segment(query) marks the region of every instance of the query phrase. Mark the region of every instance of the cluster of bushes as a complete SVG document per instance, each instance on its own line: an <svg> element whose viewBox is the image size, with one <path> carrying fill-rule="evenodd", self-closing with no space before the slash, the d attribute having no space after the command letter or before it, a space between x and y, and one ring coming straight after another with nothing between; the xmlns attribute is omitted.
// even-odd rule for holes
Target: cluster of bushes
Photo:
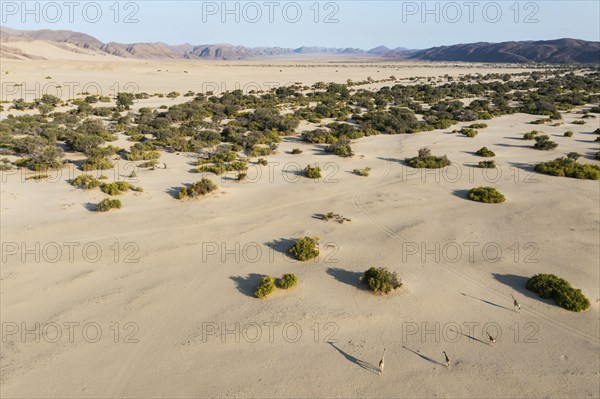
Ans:
<svg viewBox="0 0 600 399"><path fill-rule="evenodd" d="M494 157L496 154L494 152L490 150L486 147L483 147L476 152L476 153L478 156L487 157Z"/></svg>
<svg viewBox="0 0 600 399"><path fill-rule="evenodd" d="M132 188L129 183L124 181L117 181L112 183L105 183L101 184L100 189L105 193L111 195L122 195L127 191Z"/></svg>
<svg viewBox="0 0 600 399"><path fill-rule="evenodd" d="M535 142L534 147L535 148L539 150L546 150L546 151L554 149L558 147L558 144L555 142L550 140L550 138L546 135L540 135L542 136L537 136L534 138Z"/></svg>
<svg viewBox="0 0 600 399"><path fill-rule="evenodd" d="M427 148L420 149L417 157L406 159L408 165L414 168L422 168L433 169L442 168L447 166L451 164L451 161L445 155L440 157L431 155L431 150Z"/></svg>
<svg viewBox="0 0 600 399"><path fill-rule="evenodd" d="M85 190L92 189L99 187L101 184L100 180L97 179L91 175L83 174L85 175L81 175L74 179L71 183L72 185Z"/></svg>
<svg viewBox="0 0 600 399"><path fill-rule="evenodd" d="M505 196L498 191L492 187L478 187L470 190L467 194L467 198L473 201L481 202L486 203L502 203L506 200Z"/></svg>
<svg viewBox="0 0 600 399"><path fill-rule="evenodd" d="M149 143L135 143L130 149L129 153L127 153L127 159L131 161L139 161L143 160L145 161L150 160L154 160L159 159L161 155L159 151L157 151L153 145Z"/></svg>
<svg viewBox="0 0 600 399"><path fill-rule="evenodd" d="M580 289L573 288L569 282L552 274L537 274L529 279L526 286L527 289L536 293L541 297L545 299L553 299L557 305L571 311L579 312L590 307L590 302L582 293Z"/></svg>
<svg viewBox="0 0 600 399"><path fill-rule="evenodd" d="M298 277L294 274L284 274L281 278L277 280L272 276L263 276L260 283L255 292L255 296L258 298L265 298L276 290L276 287L286 290L292 288L297 285L298 281Z"/></svg>
<svg viewBox="0 0 600 399"><path fill-rule="evenodd" d="M325 149L326 152L335 154L341 157L349 157L353 156L352 150L350 145L350 141L344 139L328 145Z"/></svg>
<svg viewBox="0 0 600 399"><path fill-rule="evenodd" d="M475 137L478 133L478 131L474 129L470 128L463 128L458 132L466 136L471 138Z"/></svg>
<svg viewBox="0 0 600 399"><path fill-rule="evenodd" d="M402 286L402 284L395 272L391 272L385 268L381 267L377 268L372 267L366 271L364 275L364 280L368 286L370 290L374 292L379 293L387 294L396 289Z"/></svg>
<svg viewBox="0 0 600 399"><path fill-rule="evenodd" d="M197 170L198 173L206 172L209 173L213 173L217 175L221 175L226 172L237 171L239 175L248 170L248 166L246 160L240 160L237 153L233 151L226 151L224 152L218 152L205 159L201 159L196 163L201 166Z"/></svg>
<svg viewBox="0 0 600 399"><path fill-rule="evenodd" d="M305 177L312 179L318 179L322 177L321 174L321 168L317 165L312 166L308 164L304 171Z"/></svg>
<svg viewBox="0 0 600 399"><path fill-rule="evenodd" d="M295 256L299 261L306 261L318 257L319 255L318 237L304 237L297 240L294 245L290 248L288 252Z"/></svg>
<svg viewBox="0 0 600 399"><path fill-rule="evenodd" d="M189 187L185 186L181 188L178 194L178 199L191 198L195 198L206 195L216 190L217 186L210 180L204 177L203 179L190 185Z"/></svg>
<svg viewBox="0 0 600 399"><path fill-rule="evenodd" d="M114 199L106 198L99 203L97 204L96 209L97 212L106 212L112 209L120 209L122 206L121 201L118 199Z"/></svg>
<svg viewBox="0 0 600 399"><path fill-rule="evenodd" d="M537 164L534 169L538 172L554 176L575 178L579 179L600 180L600 165L584 164L579 164L573 156L570 157L562 157L545 163Z"/></svg>
<svg viewBox="0 0 600 399"><path fill-rule="evenodd" d="M534 130L534 131L529 132L524 134L523 138L526 140L534 140L535 138L538 134L542 134L543 132Z"/></svg>

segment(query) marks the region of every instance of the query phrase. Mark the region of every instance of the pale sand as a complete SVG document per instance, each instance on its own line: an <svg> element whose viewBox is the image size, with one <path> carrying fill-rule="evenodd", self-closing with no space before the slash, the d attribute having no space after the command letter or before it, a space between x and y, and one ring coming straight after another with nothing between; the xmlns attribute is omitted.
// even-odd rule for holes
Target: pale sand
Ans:
<svg viewBox="0 0 600 399"><path fill-rule="evenodd" d="M169 189L199 180L187 155L163 154L169 169L137 172L144 193L122 195L123 209L96 215L85 207L106 197L98 189L87 192L70 187L66 172L53 183L22 182L20 174L7 176L1 190L2 241L47 246L49 253L37 264L31 254L23 263L18 255L8 257L1 270L2 323L80 323L71 344L66 328L58 343L13 334L2 341L2 397L555 397L598 397L599 384L599 182L533 175L510 165L550 160L573 150L588 156L599 149L590 132L599 126L596 119L583 126L571 125L574 115L566 115L563 127L529 126L535 116L519 114L486 121L491 126L472 139L443 131L409 135L371 137L355 141L352 160L325 155L316 147L288 137L269 161L275 167L272 181L266 166L257 182L240 183L211 176L219 185L218 195L183 203L172 197ZM558 274L585 292L593 306L579 315L540 299L523 288L527 277L542 272ZM463 170L457 182L451 167L443 180L408 169L397 161L413 156L423 146L430 146L434 154L445 154ZM370 266L383 266L398 272L405 284L398 293L385 298L357 289L358 277ZM320 236L322 255L318 263L297 264L266 244L306 235ZM280 291L265 301L252 298L257 278L243 279L252 274L280 276L292 272L299 276L299 286L291 292ZM227 323L227 327L279 322L269 343L269 327L263 326L260 341L252 344L253 328L236 344L234 335L212 336L203 342L202 323ZM465 167L483 159L470 154L485 145L496 153L502 176L498 182L484 181L481 170ZM289 162L322 164L328 182L316 182L290 174L284 180L281 167ZM493 185L507 196L503 205L478 204L464 199L464 191L479 185ZM521 134L535 129L544 131L560 144L557 151L534 151ZM152 90L183 90L189 86L180 72L163 81L150 82L157 66L149 62L145 68ZM449 249L439 262L403 253L412 242L434 249L437 242ZM79 242L71 263L65 246L61 260L53 264L51 243ZM98 74L117 80L128 74L125 66L106 71L80 70L81 81ZM81 324L97 322L103 334L98 343L86 342L81 333ZM83 260L80 248L93 241L104 251L97 264ZM494 346L488 346L481 327L490 321L501 327L502 335ZM335 72L307 69L290 80L331 80ZM286 342L280 329L285 323L298 323L303 334L297 343ZM334 211L353 220L343 225L314 219L313 214ZM481 247L496 242L503 251L500 262L484 260ZM40 75L67 76L80 66L63 64L62 71L37 65ZM207 242L241 249L235 253L202 254ZM139 246L139 263L125 263L128 241ZM368 369L378 364L383 348L387 348L385 373L380 377ZM127 321L138 325L137 343L125 343ZM25 62L19 72L8 62L15 76L33 76L33 63ZM349 170L370 166L373 170L368 179L349 174ZM422 335L424 322L439 326L440 336ZM268 68L256 67L242 73L268 78ZM462 247L462 257L453 263L452 242ZM513 312L511 293L521 301L522 312ZM451 356L452 368L443 367L443 350ZM470 262L467 242L479 243ZM112 322L118 322L121 332L115 344ZM121 251L116 261L111 246L118 241ZM287 154L294 146L305 150L300 156ZM454 342L456 326L476 341L462 335ZM411 336L405 333L417 323L420 332ZM530 258L538 263L525 263L535 246L540 249ZM425 68L405 72L409 75L425 74ZM573 138L561 137L566 129L576 132ZM218 79L232 79L226 67ZM478 323L472 334L464 323ZM130 173L121 164L120 180ZM207 64L205 70L222 70L215 64ZM344 71L342 80L355 77ZM335 349L326 339L338 340ZM315 344L316 322L320 333ZM333 242L339 249L324 247Z"/></svg>

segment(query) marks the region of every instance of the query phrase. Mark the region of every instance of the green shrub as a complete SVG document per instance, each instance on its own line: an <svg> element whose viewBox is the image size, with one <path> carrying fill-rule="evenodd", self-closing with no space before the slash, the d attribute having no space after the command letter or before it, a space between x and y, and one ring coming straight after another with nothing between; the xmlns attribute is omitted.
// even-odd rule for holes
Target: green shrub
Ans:
<svg viewBox="0 0 600 399"><path fill-rule="evenodd" d="M566 132L565 132L563 136L566 137L573 137L574 133L572 131L568 131Z"/></svg>
<svg viewBox="0 0 600 399"><path fill-rule="evenodd" d="M489 161L480 161L477 165L481 168L496 168L496 166L495 161L491 160L487 160Z"/></svg>
<svg viewBox="0 0 600 399"><path fill-rule="evenodd" d="M364 278L370 290L377 293L383 293L387 294L393 290L401 287L402 283L400 282L396 273L388 271L386 268L376 268L372 267L365 272Z"/></svg>
<svg viewBox="0 0 600 399"><path fill-rule="evenodd" d="M572 159L562 157L548 162L539 164L534 167L535 171L545 174L562 177L568 177L580 179L600 180L600 165L585 164L581 164Z"/></svg>
<svg viewBox="0 0 600 399"><path fill-rule="evenodd" d="M533 139L536 141L534 145L534 148L541 150L550 150L555 149L559 145L555 142L550 140L548 136L547 135L543 135L541 136L537 136Z"/></svg>
<svg viewBox="0 0 600 399"><path fill-rule="evenodd" d="M308 165L305 169L305 177L313 179L317 179L321 178L321 171L320 167L316 165L314 166Z"/></svg>
<svg viewBox="0 0 600 399"><path fill-rule="evenodd" d="M554 299L557 305L571 311L579 312L590 307L590 302L582 293L580 289L576 289L571 286L569 282L552 274L537 274L530 278L527 283L526 288L531 291L535 292L541 297L545 299Z"/></svg>
<svg viewBox="0 0 600 399"><path fill-rule="evenodd" d="M298 281L298 277L294 274L284 274L281 279L278 280L278 284L279 288L284 289L289 289L297 285Z"/></svg>
<svg viewBox="0 0 600 399"><path fill-rule="evenodd" d="M541 119L535 120L530 122L530 124L534 124L538 125L548 123L552 121L550 118L544 118L546 119Z"/></svg>
<svg viewBox="0 0 600 399"><path fill-rule="evenodd" d="M255 157L271 155L272 151L270 148L266 147L262 147L260 146L257 145L253 146L249 154L250 157Z"/></svg>
<svg viewBox="0 0 600 399"><path fill-rule="evenodd" d="M486 148L488 147L483 147L477 151L476 154L483 157L494 157L496 154L492 151L488 149Z"/></svg>
<svg viewBox="0 0 600 399"><path fill-rule="evenodd" d="M364 169L355 169L354 168L353 173L359 176L368 177L372 168L368 167Z"/></svg>
<svg viewBox="0 0 600 399"><path fill-rule="evenodd" d="M91 175L80 175L71 182L72 185L81 188L85 190L92 189L99 187L101 183L100 181Z"/></svg>
<svg viewBox="0 0 600 399"><path fill-rule="evenodd" d="M33 180L37 181L44 180L49 178L49 175L47 174L37 174L26 178L26 180Z"/></svg>
<svg viewBox="0 0 600 399"><path fill-rule="evenodd" d="M423 148L419 150L419 155L416 157L407 159L406 161L408 165L414 168L420 168L433 169L442 168L447 166L451 164L451 163L445 155L441 157L433 156L428 148Z"/></svg>
<svg viewBox="0 0 600 399"><path fill-rule="evenodd" d="M179 199L183 199L187 197L194 198L205 195L216 190L217 186L210 180L204 177L203 179L193 184L189 187L182 187L179 192L178 197Z"/></svg>
<svg viewBox="0 0 600 399"><path fill-rule="evenodd" d="M131 188L128 182L122 181L116 181L118 182L108 183L103 183L100 187L102 191L110 195L120 195L124 193Z"/></svg>
<svg viewBox="0 0 600 399"><path fill-rule="evenodd" d="M82 171L103 170L110 169L114 166L109 160L104 157L92 157L94 158L89 158L85 160L82 166Z"/></svg>
<svg viewBox="0 0 600 399"><path fill-rule="evenodd" d="M501 203L506 200L505 196L492 187L479 187L471 189L466 196L471 200L479 202L488 203Z"/></svg>
<svg viewBox="0 0 600 399"><path fill-rule="evenodd" d="M349 140L340 140L336 142L329 145L324 150L329 153L333 153L341 157L349 157L353 156L353 155Z"/></svg>
<svg viewBox="0 0 600 399"><path fill-rule="evenodd" d="M302 150L298 148L294 148L291 153L295 155L300 154L303 152Z"/></svg>
<svg viewBox="0 0 600 399"><path fill-rule="evenodd" d="M532 131L524 134L524 139L527 140L534 140L535 136L543 133L540 131Z"/></svg>
<svg viewBox="0 0 600 399"><path fill-rule="evenodd" d="M571 123L578 125L582 125L586 124L586 121L582 120L576 120Z"/></svg>
<svg viewBox="0 0 600 399"><path fill-rule="evenodd" d="M97 204L96 209L97 212L105 212L110 210L111 209L120 209L122 206L121 201L118 199L114 199L106 198L99 203Z"/></svg>
<svg viewBox="0 0 600 399"><path fill-rule="evenodd" d="M216 164L212 165L204 165L198 168L197 167L197 172L200 173L213 173L217 175L221 175L226 172L226 167L222 164Z"/></svg>
<svg viewBox="0 0 600 399"><path fill-rule="evenodd" d="M260 158L257 160L257 164L264 166L268 165L268 161L267 160L263 158Z"/></svg>
<svg viewBox="0 0 600 399"><path fill-rule="evenodd" d="M475 137L478 133L477 130L469 128L462 128L460 131L460 133L466 136L471 138Z"/></svg>
<svg viewBox="0 0 600 399"><path fill-rule="evenodd" d="M600 160L600 151L598 152L595 153L595 158Z"/></svg>
<svg viewBox="0 0 600 399"><path fill-rule="evenodd" d="M255 296L262 299L274 292L276 288L275 283L275 278L271 276L263 276L260 283L255 292Z"/></svg>
<svg viewBox="0 0 600 399"><path fill-rule="evenodd" d="M488 127L488 125L484 123L475 123L468 126L468 128L475 129L483 129Z"/></svg>
<svg viewBox="0 0 600 399"><path fill-rule="evenodd" d="M289 253L293 254L299 261L304 261L315 258L319 256L318 237L304 237L297 240L293 246L289 249Z"/></svg>

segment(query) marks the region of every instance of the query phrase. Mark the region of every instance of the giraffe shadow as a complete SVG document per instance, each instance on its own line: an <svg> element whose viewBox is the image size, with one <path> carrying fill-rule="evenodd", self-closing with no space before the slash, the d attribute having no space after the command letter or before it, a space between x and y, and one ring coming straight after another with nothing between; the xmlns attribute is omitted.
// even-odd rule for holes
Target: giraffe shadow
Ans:
<svg viewBox="0 0 600 399"><path fill-rule="evenodd" d="M446 367L445 365L429 357L424 355L405 346L403 346L403 348L411 352L425 360L437 365L441 366Z"/></svg>
<svg viewBox="0 0 600 399"><path fill-rule="evenodd" d="M489 305L493 306L513 312L513 309L494 303L490 301L479 298L465 293L461 293L463 296L472 298L480 301Z"/></svg>
<svg viewBox="0 0 600 399"><path fill-rule="evenodd" d="M349 361L368 371L379 375L379 368L376 367L370 363L367 362L359 359L345 352L339 348L331 342L328 343L341 354Z"/></svg>

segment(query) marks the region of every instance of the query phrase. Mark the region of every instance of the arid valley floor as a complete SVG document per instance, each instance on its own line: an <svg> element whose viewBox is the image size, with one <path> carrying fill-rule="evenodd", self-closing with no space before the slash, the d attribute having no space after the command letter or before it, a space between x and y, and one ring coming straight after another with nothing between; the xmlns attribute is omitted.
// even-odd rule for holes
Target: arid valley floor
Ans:
<svg viewBox="0 0 600 399"><path fill-rule="evenodd" d="M285 136L266 166L250 162L246 181L236 181L233 175L206 175L219 186L216 193L197 200L181 201L176 198L178 187L199 180L195 153L162 151L157 168L138 168L124 159L114 161L115 168L102 171L112 181L132 179L145 190L120 195L124 208L102 214L90 210L107 195L98 190L81 190L68 183L82 172L71 163L40 181L26 178L37 173L23 168L2 172L0 217L2 230L1 309L3 328L0 381L2 397L245 397L475 397L599 397L600 382L600 191L599 182L533 173L533 165L577 151L582 163L598 164L594 130L600 126L598 117L573 125L594 103L563 112L560 126L529 124L546 116L517 113L414 134L378 135L352 140L353 157L343 158L323 151L324 144L303 142L300 133L318 128L321 124L302 121L293 136ZM281 59L257 62L149 61L87 58L83 54L72 60L27 61L3 60L0 72L4 82L25 82L27 88L53 83L95 84L110 96L132 82L140 92L205 91L213 84L226 90L303 83L379 80L394 74L399 84L411 84L410 77L456 77L471 74L528 72L523 66L438 63L374 62L358 59ZM590 310L571 313L525 289L527 279L537 273L553 273L566 279L590 298ZM371 295L359 282L366 269L373 266L390 268L402 278L403 286L392 295ZM296 273L299 286L262 300L253 296L261 275L277 275ZM298 262L286 254L291 241L304 236L319 236L321 253L317 261ZM453 161L449 168L434 170L412 169L403 162L424 147ZM467 200L466 192L476 186L494 186L507 197L504 204L484 204ZM537 128L559 144L553 151L537 151L522 135ZM152 97L135 102L133 108L169 106L191 100L182 96L173 99ZM497 169L478 169L474 152L484 146L494 151ZM473 139L452 131L478 121L489 125ZM320 164L324 176L316 181L299 175L306 164ZM352 222L321 221L316 215L334 211ZM111 144L127 150L135 143L120 132ZM385 373L378 375L377 368L383 349L387 347ZM369 177L356 176L353 169L371 167ZM0 118L37 111L14 112L4 109ZM511 294L520 301L521 311L514 310ZM66 159L81 160L85 156L68 152ZM445 366L443 350L451 357L450 367ZM488 342L486 331L497 337L493 345ZM358 86L375 89L393 83Z"/></svg>

